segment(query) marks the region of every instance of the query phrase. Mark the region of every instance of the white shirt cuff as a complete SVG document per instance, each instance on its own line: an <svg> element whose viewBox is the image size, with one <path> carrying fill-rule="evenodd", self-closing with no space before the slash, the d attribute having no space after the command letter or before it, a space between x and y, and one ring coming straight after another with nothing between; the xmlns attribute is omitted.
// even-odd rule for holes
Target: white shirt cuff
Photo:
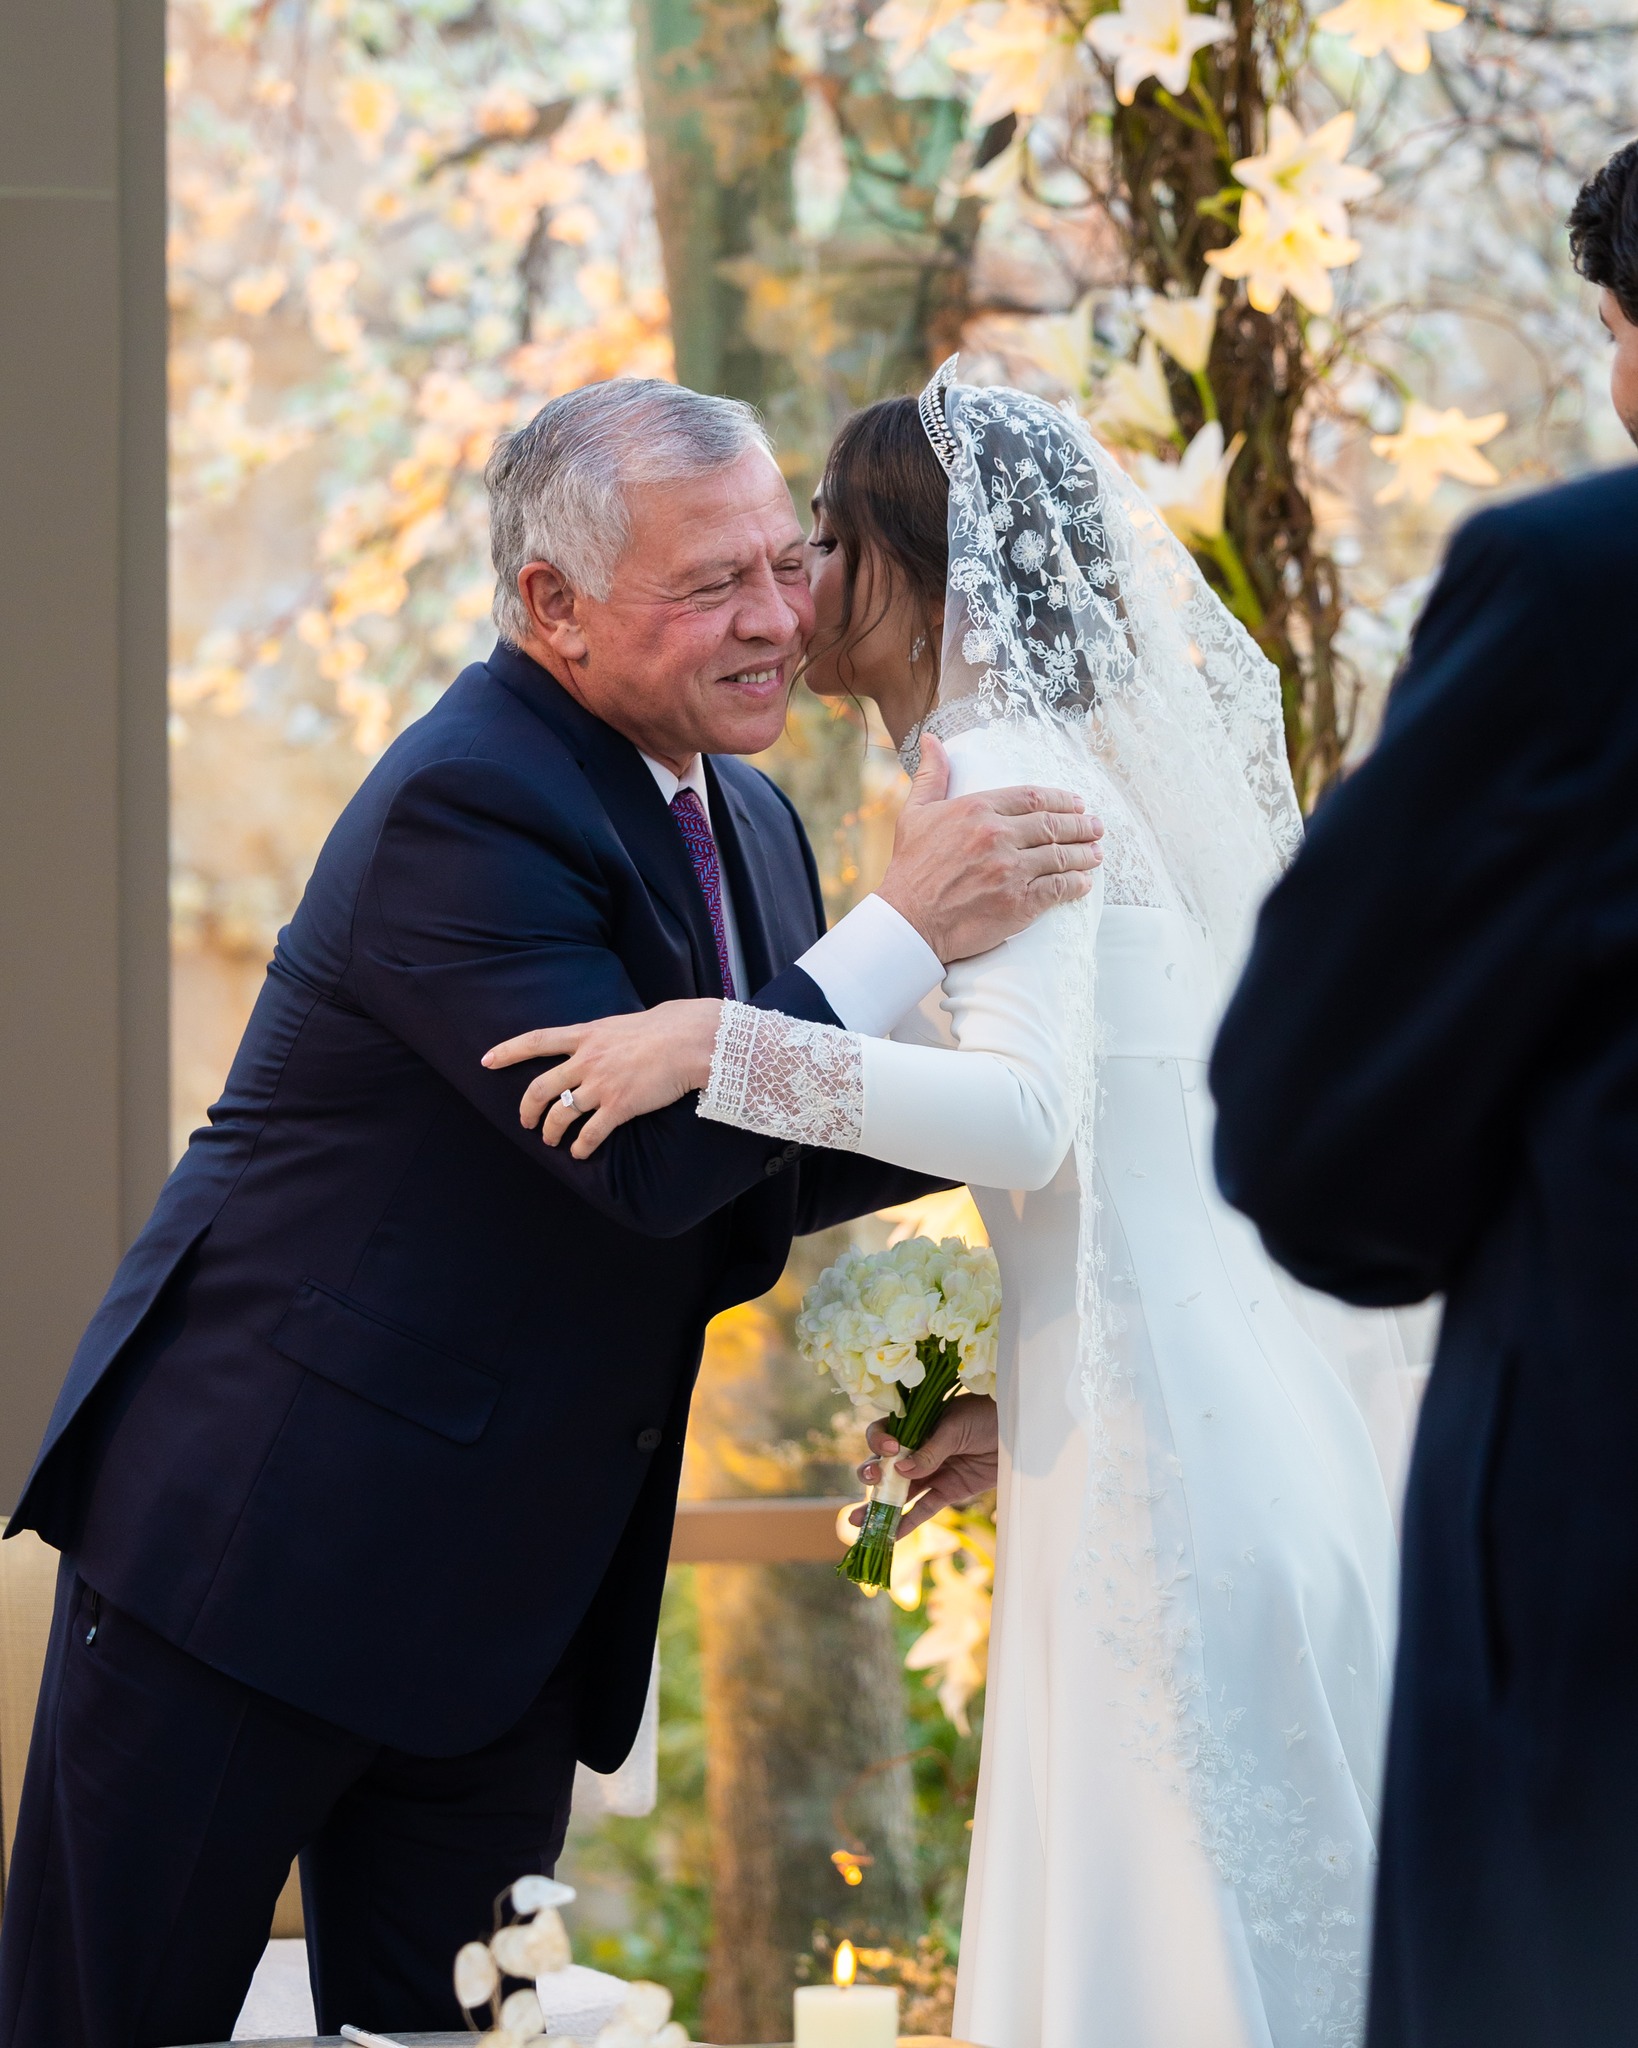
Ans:
<svg viewBox="0 0 1638 2048"><path fill-rule="evenodd" d="M883 1037L943 981L945 968L915 928L881 896L871 893L795 963L814 981L845 1028L863 1036Z"/></svg>

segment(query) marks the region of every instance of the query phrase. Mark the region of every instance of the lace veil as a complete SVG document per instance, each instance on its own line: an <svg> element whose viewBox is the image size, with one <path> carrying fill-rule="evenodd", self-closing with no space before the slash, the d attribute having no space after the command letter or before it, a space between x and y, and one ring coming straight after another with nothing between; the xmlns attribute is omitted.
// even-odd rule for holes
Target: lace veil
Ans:
<svg viewBox="0 0 1638 2048"><path fill-rule="evenodd" d="M1224 980L1239 965L1257 905L1302 840L1302 819L1287 765L1279 674L1213 591L1153 506L1074 415L1021 392L961 386L951 357L922 394L919 409L932 446L949 478L949 564L939 697L921 730L947 734L975 724L1019 727L1079 784L1090 759L1131 815L1121 852L1141 867L1149 901L1184 909L1203 931Z"/></svg>
<svg viewBox="0 0 1638 2048"><path fill-rule="evenodd" d="M1053 779L1085 796L1106 823L1106 899L1182 910L1198 929L1223 994L1240 962L1258 904L1300 842L1303 823L1286 761L1279 674L1220 600L1151 503L1100 447L1077 415L1015 390L962 386L949 358L920 397L922 424L949 479L949 559L938 701L911 740L987 726L993 741L1016 735L1018 780ZM1093 934L1087 919L1071 910L1058 915L1063 993L1070 1015L1082 1223L1078 1273L1083 1387L1095 1415L1106 1404L1104 1323L1093 1160L1099 1077Z"/></svg>

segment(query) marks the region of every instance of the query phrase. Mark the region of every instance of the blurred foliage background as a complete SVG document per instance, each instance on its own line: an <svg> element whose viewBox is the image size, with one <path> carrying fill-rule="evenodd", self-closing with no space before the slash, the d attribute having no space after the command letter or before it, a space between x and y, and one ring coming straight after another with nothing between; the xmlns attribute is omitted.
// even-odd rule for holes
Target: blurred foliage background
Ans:
<svg viewBox="0 0 1638 2048"><path fill-rule="evenodd" d="M1627 452L1604 399L1604 338L1565 252L1562 217L1579 181L1638 126L1638 30L1623 0L1353 0L1312 10L1281 0L567 0L171 0L174 1105L177 1149L218 1090L271 949L334 816L387 742L492 642L482 467L495 435L556 393L605 375L669 375L761 406L800 504L839 420L880 393L912 390L956 347L971 380L1014 382L1076 406L1134 471L1283 671L1292 764L1310 805L1366 746L1445 530L1483 491L1528 487ZM904 1982L915 2027L947 2024L980 1737L991 1550L980 1514L929 1537L913 1608L862 1600L821 1564L675 1570L662 1629L661 1802L652 1817L576 1822L569 1853L580 1959L668 1982L690 2027L722 2042L780 2038L791 1986L848 1933L871 1973ZM720 1320L709 1343L684 1484L693 1496L846 1493L861 1441L792 1352L791 1323L803 1286L841 1245L805 1243L774 1295ZM801 806L836 914L880 873L904 781L882 735L796 691L786 737L764 763ZM978 1228L975 1212L873 1220L855 1234Z"/></svg>

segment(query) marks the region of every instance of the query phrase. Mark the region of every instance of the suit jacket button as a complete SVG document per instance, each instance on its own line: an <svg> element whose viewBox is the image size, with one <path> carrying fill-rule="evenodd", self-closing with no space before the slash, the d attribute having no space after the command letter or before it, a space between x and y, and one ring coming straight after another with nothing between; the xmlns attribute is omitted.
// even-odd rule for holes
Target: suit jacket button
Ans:
<svg viewBox="0 0 1638 2048"><path fill-rule="evenodd" d="M764 1175L769 1178L777 1176L783 1169L787 1162L783 1156L777 1155L768 1159L764 1167Z"/></svg>
<svg viewBox="0 0 1638 2048"><path fill-rule="evenodd" d="M657 1428L645 1428L636 1436L636 1447L643 1452L651 1452L659 1448L663 1440L663 1432Z"/></svg>

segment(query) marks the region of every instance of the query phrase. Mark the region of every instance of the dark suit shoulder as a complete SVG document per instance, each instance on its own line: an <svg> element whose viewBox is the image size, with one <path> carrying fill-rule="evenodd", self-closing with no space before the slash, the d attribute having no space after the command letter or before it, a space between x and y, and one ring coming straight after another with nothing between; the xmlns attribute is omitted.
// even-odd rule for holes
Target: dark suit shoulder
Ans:
<svg viewBox="0 0 1638 2048"><path fill-rule="evenodd" d="M1638 563L1638 464L1630 464L1581 477L1485 508L1463 523L1452 542L1451 556L1483 550L1505 556L1515 571L1535 569L1558 584L1593 581L1606 574L1613 563ZM1625 607L1626 591L1617 600Z"/></svg>
<svg viewBox="0 0 1638 2048"><path fill-rule="evenodd" d="M526 828L565 843L574 841L593 808L584 780L561 741L546 723L497 683L484 664L474 664L455 678L440 700L393 741L346 805L327 837L296 913L279 937L274 964L313 988L334 990L351 957L354 919L359 893L390 819L413 813L429 818L467 811L475 827L486 817L499 830Z"/></svg>
<svg viewBox="0 0 1638 2048"><path fill-rule="evenodd" d="M1382 741L1411 738L1429 767L1442 748L1459 750L1464 784L1482 780L1474 752L1532 760L1544 771L1598 746L1611 717L1624 718L1638 703L1626 650L1630 588L1638 569L1638 466L1600 473L1483 509L1456 530L1439 576L1413 632L1409 661L1390 694Z"/></svg>
<svg viewBox="0 0 1638 2048"><path fill-rule="evenodd" d="M514 766L522 774L538 774L542 768L569 768L571 758L558 737L544 721L498 683L484 664L475 664L462 671L435 704L397 737L384 753L358 792L360 798L379 784L388 792L439 761L490 760Z"/></svg>

